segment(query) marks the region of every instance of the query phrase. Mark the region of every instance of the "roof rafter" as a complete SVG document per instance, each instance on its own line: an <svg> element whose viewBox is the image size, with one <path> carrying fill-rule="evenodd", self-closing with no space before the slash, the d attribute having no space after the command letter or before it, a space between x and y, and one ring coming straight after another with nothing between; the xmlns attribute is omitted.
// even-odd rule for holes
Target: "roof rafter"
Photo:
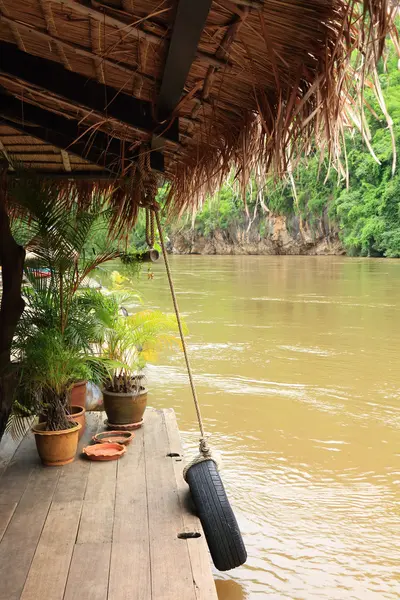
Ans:
<svg viewBox="0 0 400 600"><path fill-rule="evenodd" d="M51 4L49 0L39 0L39 4L45 21L47 31L54 36L58 38L58 33L54 18L52 11ZM62 63L66 69L71 70L71 66L65 53L63 46L58 42L54 42L59 56ZM18 25L17 28L18 31Z"/></svg>
<svg viewBox="0 0 400 600"><path fill-rule="evenodd" d="M90 27L90 34L91 46L93 49L95 55L101 55L101 23L91 18L89 19ZM94 55L93 61L96 74L98 80L103 84L106 83L103 63L101 58L96 58Z"/></svg>
<svg viewBox="0 0 400 600"><path fill-rule="evenodd" d="M213 0L179 0L174 23L157 103L158 114L162 119L170 116L177 105L184 90L185 83L196 54L197 49Z"/></svg>
<svg viewBox="0 0 400 600"><path fill-rule="evenodd" d="M93 171L85 170L68 172L52 171L40 171L40 177L44 179L59 180L97 181L108 181L112 182L115 177L110 172L100 169ZM21 177L21 174L17 171L8 171L7 176L17 179Z"/></svg>
<svg viewBox="0 0 400 600"><path fill-rule="evenodd" d="M223 38L217 50L216 55L219 58L228 58L229 54L229 50L236 36L247 17L250 9L245 5L240 14L235 17L227 29ZM201 97L191 113L191 117L196 117L201 109L202 105L208 101L211 90L214 84L214 80L217 69L215 66L210 65L208 68L206 78L205 78L201 93Z"/></svg>
<svg viewBox="0 0 400 600"><path fill-rule="evenodd" d="M64 168L66 172L71 172L72 170L69 156L68 152L64 150L60 150Z"/></svg>
<svg viewBox="0 0 400 600"><path fill-rule="evenodd" d="M94 111L105 117L111 117L138 130L157 134L175 142L179 142L179 123L176 119L168 126L160 127L153 117L151 103L134 97L97 82L84 76L67 70L58 63L20 51L12 44L5 42L0 42L0 71L34 86L86 108L90 111Z"/></svg>
<svg viewBox="0 0 400 600"><path fill-rule="evenodd" d="M21 102L13 96L0 94L0 120L5 124L24 134L31 136L76 156L106 169L111 173L120 174L122 157L126 158L126 166L137 158L137 152L128 150L129 143L108 136L103 132L98 130L89 134L80 128L77 121L69 119L30 104ZM160 171L164 171L164 160L163 155L157 152L151 152L150 157L152 169Z"/></svg>

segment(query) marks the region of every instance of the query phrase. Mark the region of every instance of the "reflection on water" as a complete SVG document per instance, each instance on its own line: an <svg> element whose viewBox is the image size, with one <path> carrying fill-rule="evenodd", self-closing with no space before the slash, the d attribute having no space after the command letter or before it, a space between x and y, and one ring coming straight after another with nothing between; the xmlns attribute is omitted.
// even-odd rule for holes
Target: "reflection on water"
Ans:
<svg viewBox="0 0 400 600"><path fill-rule="evenodd" d="M216 585L218 596L220 598L225 598L231 600L245 600L249 597L240 583L232 579L220 580L222 579L216 579L215 583Z"/></svg>
<svg viewBox="0 0 400 600"><path fill-rule="evenodd" d="M212 435L211 442L223 455L223 477L242 530L249 553L248 564L228 574L216 574L219 600L268 598L298 600L399 600L400 526L399 506L400 464L400 372L398 368L400 333L399 261L311 257L171 257L181 307L190 330L189 344L207 429ZM175 407L189 457L197 442L196 422L182 357L166 354L148 371L152 405ZM171 311L171 303L162 263L155 265L153 282L144 275L139 287L147 305Z"/></svg>

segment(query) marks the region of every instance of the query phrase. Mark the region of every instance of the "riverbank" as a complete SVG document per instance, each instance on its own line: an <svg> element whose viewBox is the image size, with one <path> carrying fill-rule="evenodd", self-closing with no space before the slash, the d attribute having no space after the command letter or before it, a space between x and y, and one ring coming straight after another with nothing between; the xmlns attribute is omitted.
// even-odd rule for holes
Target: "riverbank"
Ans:
<svg viewBox="0 0 400 600"><path fill-rule="evenodd" d="M206 236L204 232L189 228L181 228L169 233L169 251L174 254L227 255L344 255L345 251L339 239L338 232L329 222L327 218L322 218L311 224L303 221L299 216L286 217L277 215L268 217L264 222L256 222L249 228L239 225L232 225L225 229L215 229Z"/></svg>

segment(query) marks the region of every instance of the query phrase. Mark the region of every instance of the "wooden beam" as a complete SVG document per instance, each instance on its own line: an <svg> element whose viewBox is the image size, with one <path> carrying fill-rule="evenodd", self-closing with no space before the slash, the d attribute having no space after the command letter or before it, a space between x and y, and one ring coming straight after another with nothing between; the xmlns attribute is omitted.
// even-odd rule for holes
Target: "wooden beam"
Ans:
<svg viewBox="0 0 400 600"><path fill-rule="evenodd" d="M49 33L58 38L58 33L51 6L50 0L38 0L46 25L46 28ZM66 55L63 46L59 42L55 42L55 46L61 61L65 68L69 70L72 70L68 59ZM18 25L17 28L18 31Z"/></svg>
<svg viewBox="0 0 400 600"><path fill-rule="evenodd" d="M218 58L227 60L229 56L229 50L238 32L242 26L248 15L250 10L246 5L240 12L240 15L237 15L229 26L216 52ZM191 117L196 118L200 110L203 103L207 103L214 83L215 75L217 70L215 66L210 65L204 82L200 101L194 108L191 113Z"/></svg>
<svg viewBox="0 0 400 600"><path fill-rule="evenodd" d="M227 1L237 5L240 6L246 6L252 9L257 10L262 10L264 6L264 2L261 0L227 0Z"/></svg>
<svg viewBox="0 0 400 600"><path fill-rule="evenodd" d="M113 138L98 130L89 134L85 133L85 128L79 127L78 122L72 119L68 119L52 112L18 100L13 96L2 94L0 98L0 113L3 123L26 135L31 136L93 163L103 167L112 173L120 174L122 155L126 158L127 162L136 160L137 154L128 151L129 143ZM162 172L164 168L164 156L157 152L151 152L150 158L152 168Z"/></svg>
<svg viewBox="0 0 400 600"><path fill-rule="evenodd" d="M109 181L110 183L118 179L109 172L100 169L91 171L89 170L75 170L68 173L64 171L48 170L49 171L29 169L28 172L32 172L44 179L76 181ZM6 177L17 179L21 177L21 174L15 171L11 172L9 171ZM24 176L26 176L26 170Z"/></svg>
<svg viewBox="0 0 400 600"><path fill-rule="evenodd" d="M69 155L65 150L60 150L64 168L66 172L71 172L71 165Z"/></svg>
<svg viewBox="0 0 400 600"><path fill-rule="evenodd" d="M154 118L151 103L117 91L109 86L103 85L82 75L67 70L59 64L49 60L28 54L17 49L15 45L0 41L0 71L28 84L32 85L73 103L84 107L90 111L94 111L105 117L111 117L138 130L156 134L160 129ZM169 127L162 125L163 137L175 142L179 142L179 123L176 118Z"/></svg>
<svg viewBox="0 0 400 600"><path fill-rule="evenodd" d="M10 24L10 28L12 32L17 45L20 50L26 52L26 49L23 41L19 31L16 25L14 24Z"/></svg>
<svg viewBox="0 0 400 600"><path fill-rule="evenodd" d="M177 105L183 92L185 83L194 59L201 35L205 26L208 14L213 0L179 0L170 42L157 104L158 114L161 120L170 116Z"/></svg>
<svg viewBox="0 0 400 600"><path fill-rule="evenodd" d="M101 45L102 34L101 33L101 23L93 19L89 19L90 29L90 33L91 47L93 48L95 55L97 54L98 56L102 54ZM106 84L105 74L104 71L104 66L101 57L94 56L93 61L96 74L97 78L102 84Z"/></svg>
<svg viewBox="0 0 400 600"><path fill-rule="evenodd" d="M72 10L88 18L92 18L99 21L105 25L111 26L123 31L125 35L129 35L138 40L146 40L154 44L165 44L165 38L140 29L133 24L136 19L132 16L133 22L131 23L116 18L107 14L105 11L97 10L76 0L51 0L52 4L57 4L61 6L63 10L69 9L68 15ZM223 63L212 55L202 51L196 51L196 58L201 61L220 67ZM197 0L196 3L192 2L192 6L194 11L196 10Z"/></svg>

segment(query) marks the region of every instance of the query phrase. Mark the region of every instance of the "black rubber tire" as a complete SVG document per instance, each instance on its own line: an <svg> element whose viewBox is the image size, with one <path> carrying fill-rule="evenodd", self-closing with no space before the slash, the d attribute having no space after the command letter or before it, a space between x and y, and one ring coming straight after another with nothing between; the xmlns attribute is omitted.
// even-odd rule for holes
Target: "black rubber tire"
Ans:
<svg viewBox="0 0 400 600"><path fill-rule="evenodd" d="M221 479L216 466L212 460L207 460L192 466L188 471L186 477L197 513L202 524L212 559L216 568L220 571L226 571L242 565L247 560L247 554L238 524L229 502Z"/></svg>

